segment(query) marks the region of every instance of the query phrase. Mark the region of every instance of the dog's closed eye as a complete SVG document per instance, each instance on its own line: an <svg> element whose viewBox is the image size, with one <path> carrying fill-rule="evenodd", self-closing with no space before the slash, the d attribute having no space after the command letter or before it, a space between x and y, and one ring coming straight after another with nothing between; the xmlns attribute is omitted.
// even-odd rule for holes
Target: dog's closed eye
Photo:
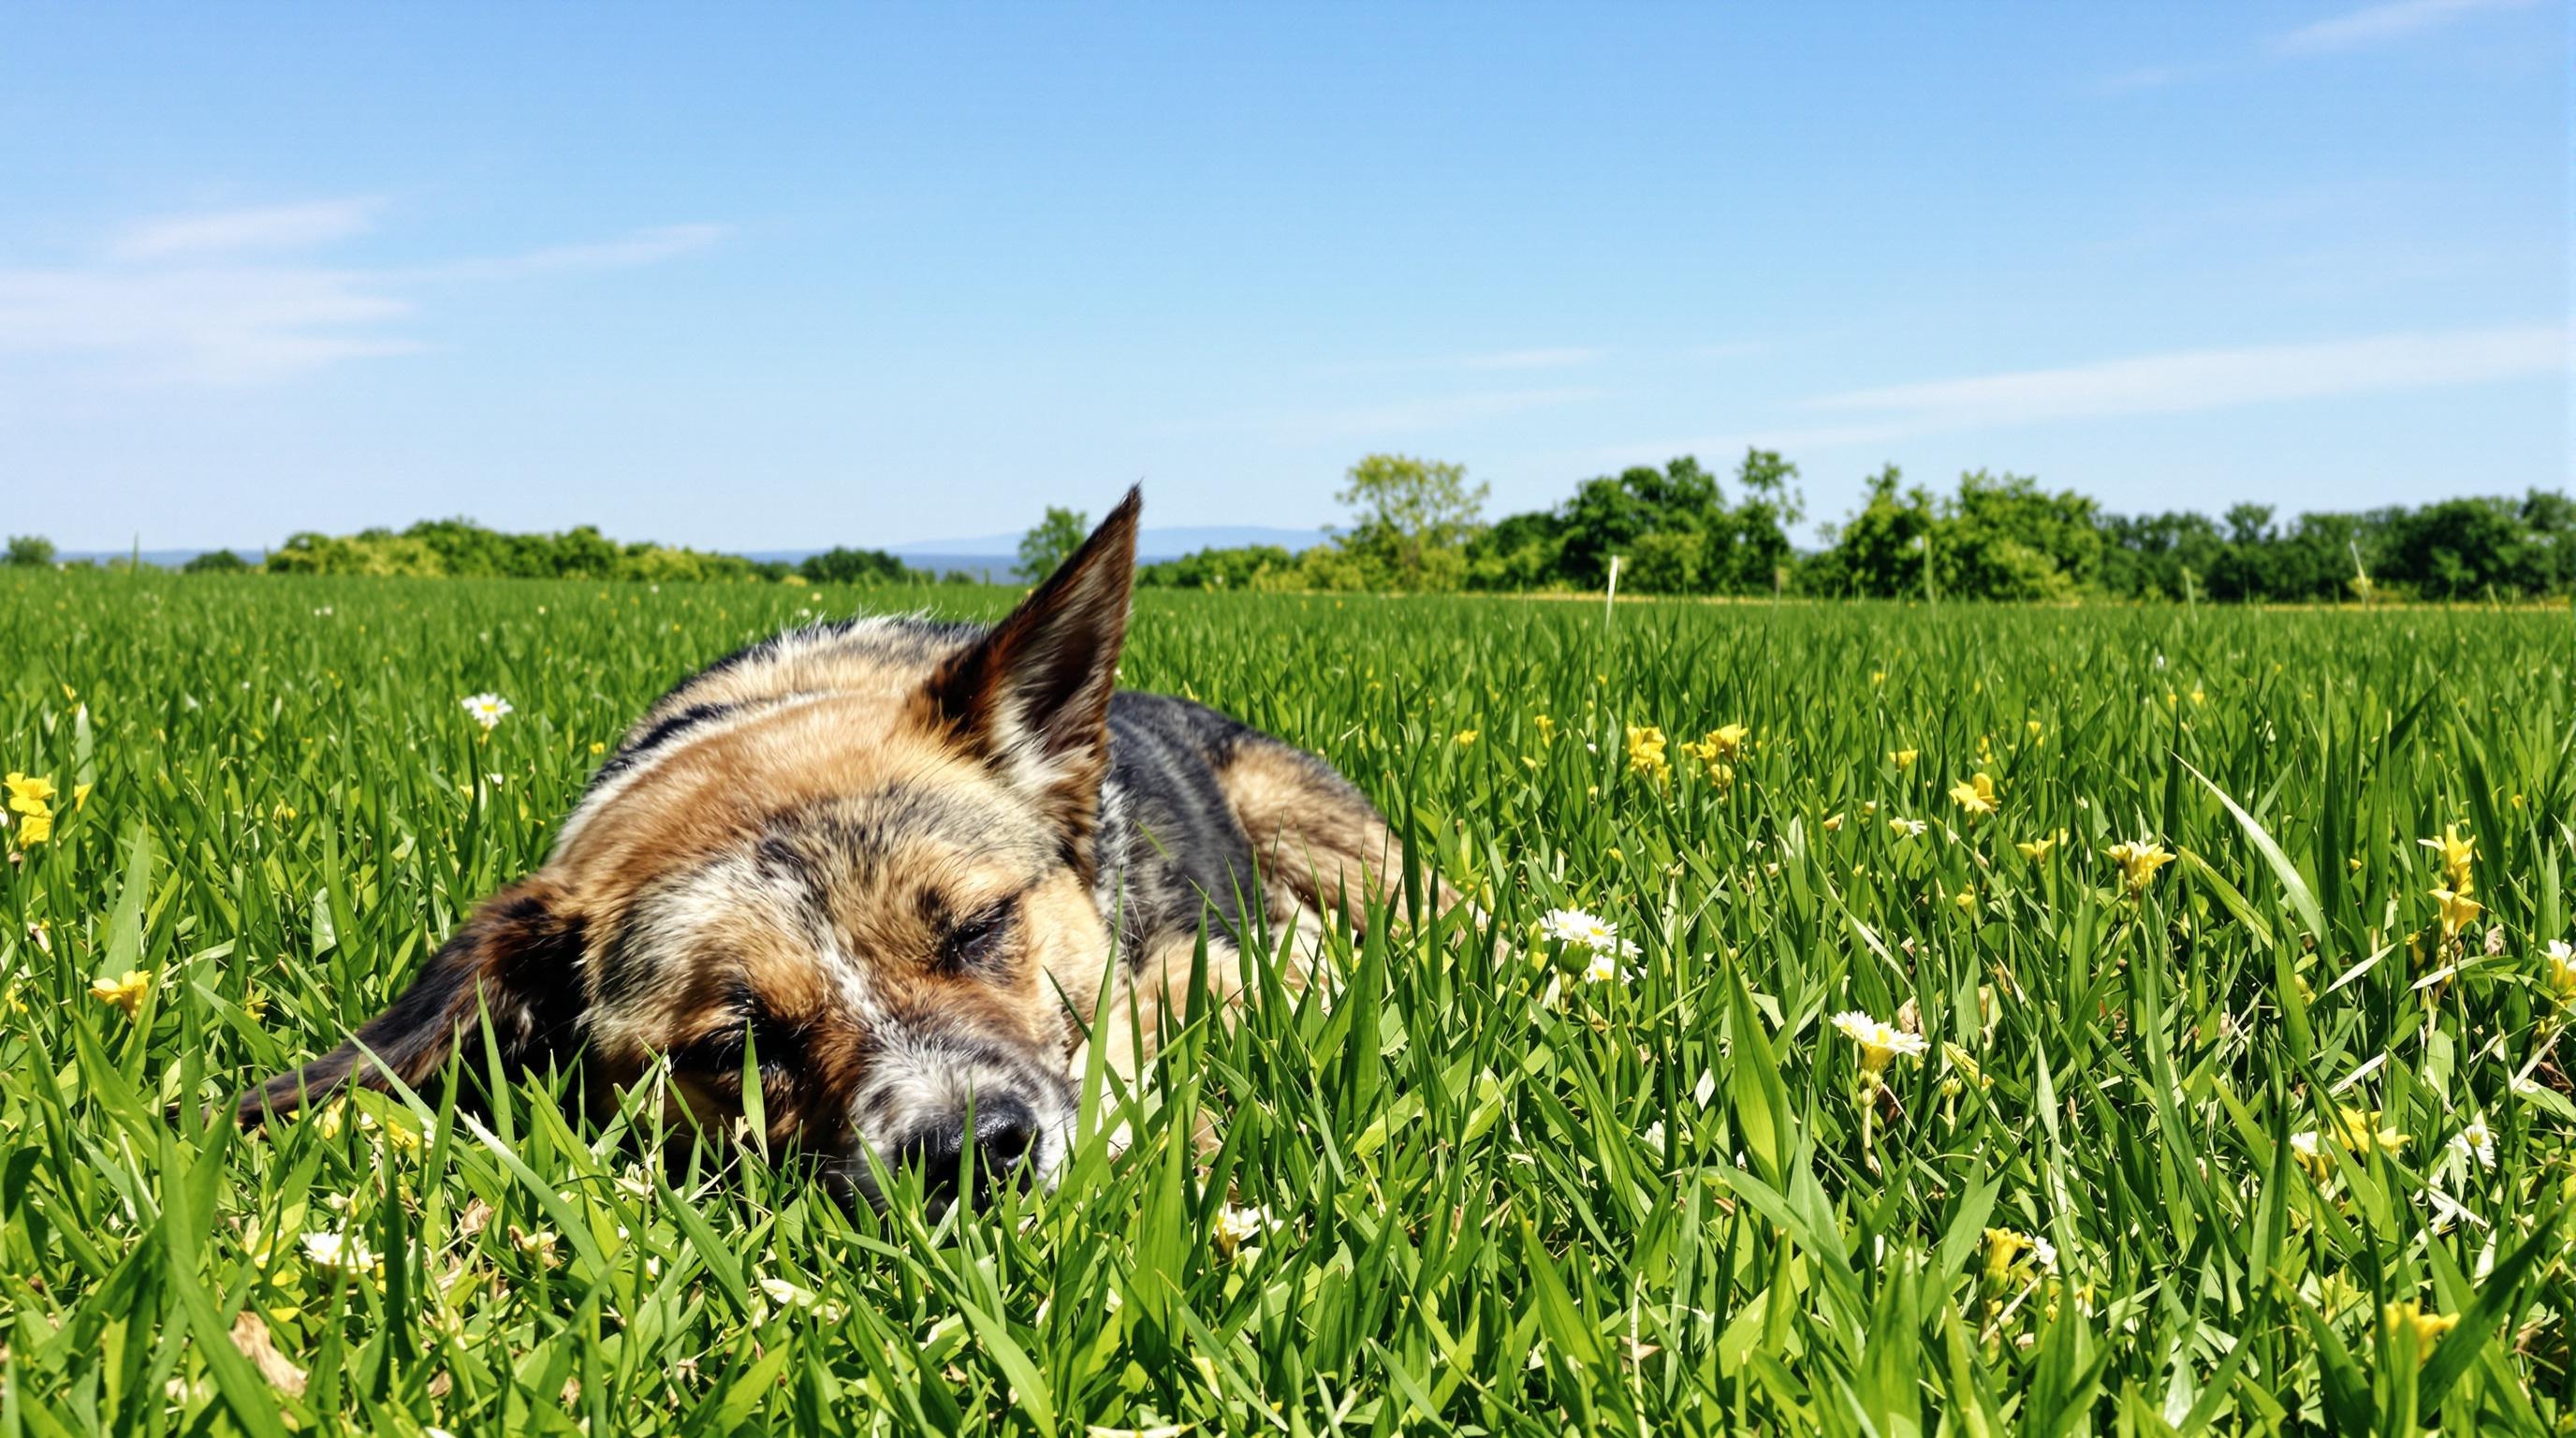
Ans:
<svg viewBox="0 0 2576 1438"><path fill-rule="evenodd" d="M738 989L731 997L728 1018L691 1041L672 1047L667 1056L671 1067L678 1072L702 1075L740 1075L747 1053L755 1051L764 1075L785 1071L792 1063L798 1044L797 1032L768 1013L747 990Z"/></svg>
<svg viewBox="0 0 2576 1438"><path fill-rule="evenodd" d="M948 928L942 938L938 963L945 972L961 973L993 969L1002 959L1015 911L1013 901L1005 901Z"/></svg>

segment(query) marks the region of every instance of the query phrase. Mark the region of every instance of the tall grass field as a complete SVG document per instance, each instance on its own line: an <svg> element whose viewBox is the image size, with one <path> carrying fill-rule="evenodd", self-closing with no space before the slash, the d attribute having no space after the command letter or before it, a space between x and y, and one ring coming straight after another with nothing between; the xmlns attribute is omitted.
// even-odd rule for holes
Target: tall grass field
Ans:
<svg viewBox="0 0 2576 1438"><path fill-rule="evenodd" d="M323 1051L391 999L481 896L532 869L607 745L673 679L780 626L916 605L925 591L31 573L0 578L0 756L12 801L0 879L0 1434L385 1433L1775 1433L2564 1432L2573 1420L2569 872L2576 864L2576 635L2565 612L1661 605L1146 593L1123 682L1197 697L1330 757L1491 920L1383 924L1335 946L1333 983L1297 998L1268 985L1238 1022L1181 1029L1132 1093L1095 1071L1105 1099L1057 1190L929 1220L916 1185L882 1212L846 1210L785 1151L657 1133L658 1097L574 1123L544 1078L517 1082L488 1113L375 1093L249 1134L225 1115L239 1089ZM940 589L945 612L992 617L1015 592ZM488 730L460 701L483 693L511 706Z"/></svg>

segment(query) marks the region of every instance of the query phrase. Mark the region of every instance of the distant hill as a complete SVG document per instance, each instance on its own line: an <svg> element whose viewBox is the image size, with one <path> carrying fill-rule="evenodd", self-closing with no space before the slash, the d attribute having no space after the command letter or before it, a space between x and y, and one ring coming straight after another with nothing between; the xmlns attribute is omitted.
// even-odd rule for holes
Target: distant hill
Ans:
<svg viewBox="0 0 2576 1438"><path fill-rule="evenodd" d="M1139 532L1138 557L1141 563L1168 560L1209 548L1229 548L1260 544L1274 545L1296 553L1327 541L1320 530L1240 526L1146 528ZM882 548L912 567L940 574L958 569L997 584L1016 579L1018 534L924 541L887 546L856 546ZM807 548L749 552L745 557L758 561L798 562L821 549Z"/></svg>
<svg viewBox="0 0 2576 1438"><path fill-rule="evenodd" d="M1145 528L1139 532L1138 558L1148 561L1170 559L1211 547L1236 547L1259 544L1275 545L1297 553L1326 541L1326 536L1319 530L1272 528L1253 526ZM922 541L883 547L889 552L910 561L939 556L1016 556L1020 534L998 534L966 538Z"/></svg>

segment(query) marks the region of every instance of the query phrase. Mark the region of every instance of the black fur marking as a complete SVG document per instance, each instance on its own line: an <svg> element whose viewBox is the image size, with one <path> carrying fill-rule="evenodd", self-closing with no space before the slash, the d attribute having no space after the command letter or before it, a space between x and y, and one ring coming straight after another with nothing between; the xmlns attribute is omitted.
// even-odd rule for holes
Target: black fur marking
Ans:
<svg viewBox="0 0 2576 1438"><path fill-rule="evenodd" d="M592 784L603 782L631 767L650 752L700 726L734 713L740 706L728 703L709 703L689 706L659 721L637 739L621 748L593 777Z"/></svg>
<svg viewBox="0 0 2576 1438"><path fill-rule="evenodd" d="M418 1090L432 1083L487 1010L504 1063L519 1071L569 1057L577 1046L583 1003L578 967L586 929L580 917L557 914L542 897L523 889L499 895L437 951L417 979L386 1010L356 1030L355 1042L342 1044L301 1070L282 1075L243 1096L236 1111L242 1122L255 1122L269 1113L288 1114L351 1083L382 1088L385 1068Z"/></svg>
<svg viewBox="0 0 2576 1438"><path fill-rule="evenodd" d="M1116 913L1130 962L1141 962L1146 939L1156 934L1194 931L1204 915L1219 935L1239 943L1246 928L1246 901L1259 895L1252 845L1215 780L1221 758L1251 730L1211 708L1168 696L1122 690L1112 701L1109 720L1111 764L1104 807L1118 833L1102 833L1103 868L1095 896L1105 917Z"/></svg>

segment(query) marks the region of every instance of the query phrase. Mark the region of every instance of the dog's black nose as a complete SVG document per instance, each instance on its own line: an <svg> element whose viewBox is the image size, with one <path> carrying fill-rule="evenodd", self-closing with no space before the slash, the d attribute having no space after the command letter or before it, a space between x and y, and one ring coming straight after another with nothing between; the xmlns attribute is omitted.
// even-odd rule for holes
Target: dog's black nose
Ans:
<svg viewBox="0 0 2576 1438"><path fill-rule="evenodd" d="M943 1204L958 1196L961 1171L971 1161L971 1194L978 1207L990 1201L998 1184L1013 1183L1024 1188L1031 1184L1040 1131L1036 1115L1024 1101L1005 1095L979 1097L973 1107L971 1146L967 1130L968 1116L963 1110L918 1128L903 1141L898 1151L899 1164L920 1168L926 1195Z"/></svg>

